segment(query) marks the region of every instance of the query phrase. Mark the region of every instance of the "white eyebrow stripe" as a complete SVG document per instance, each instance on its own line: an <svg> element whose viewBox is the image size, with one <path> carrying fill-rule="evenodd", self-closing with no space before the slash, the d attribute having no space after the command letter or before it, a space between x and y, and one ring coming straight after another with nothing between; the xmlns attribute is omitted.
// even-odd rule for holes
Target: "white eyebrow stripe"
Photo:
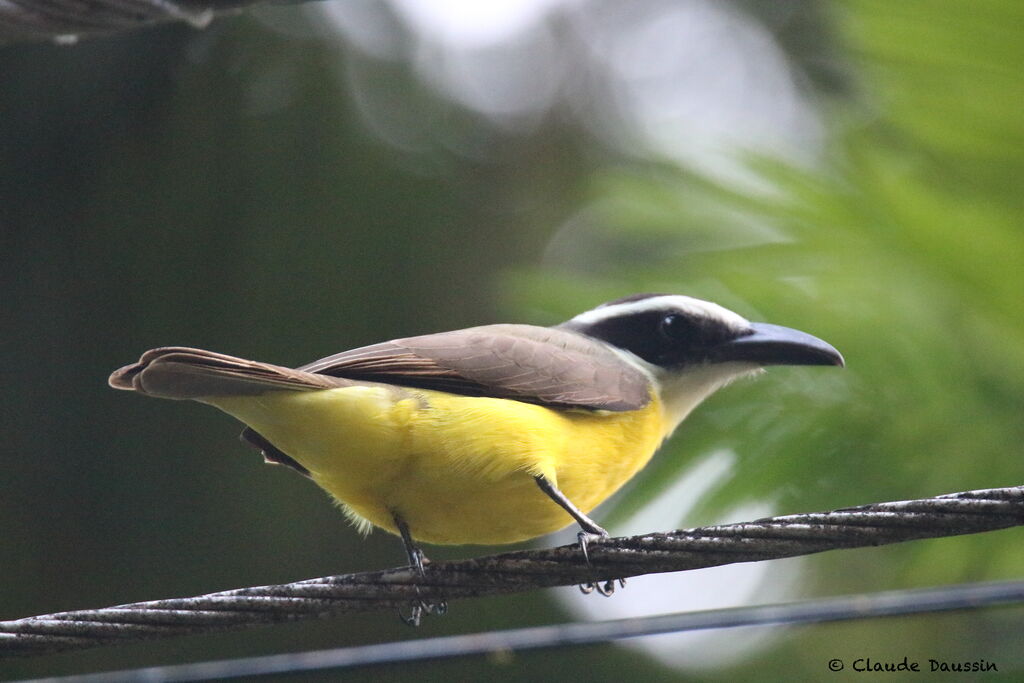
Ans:
<svg viewBox="0 0 1024 683"><path fill-rule="evenodd" d="M666 310L675 309L684 313L719 321L738 331L749 328L750 323L743 317L715 303L681 295L662 295L629 302L602 306L580 314L569 321L585 325L592 325L613 318L655 310Z"/></svg>

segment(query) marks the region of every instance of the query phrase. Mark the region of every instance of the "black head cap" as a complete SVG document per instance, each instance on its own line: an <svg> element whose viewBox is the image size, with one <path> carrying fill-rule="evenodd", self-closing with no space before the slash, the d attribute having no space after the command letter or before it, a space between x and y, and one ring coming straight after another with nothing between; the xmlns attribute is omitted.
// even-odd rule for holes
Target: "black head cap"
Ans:
<svg viewBox="0 0 1024 683"><path fill-rule="evenodd" d="M713 303L679 295L637 294L610 302L575 317L559 326L603 341L632 353L651 364L665 368L679 368L699 364L730 362L743 362L758 365L786 364L843 365L842 355L827 343L808 334L778 326L749 322L737 314Z"/></svg>

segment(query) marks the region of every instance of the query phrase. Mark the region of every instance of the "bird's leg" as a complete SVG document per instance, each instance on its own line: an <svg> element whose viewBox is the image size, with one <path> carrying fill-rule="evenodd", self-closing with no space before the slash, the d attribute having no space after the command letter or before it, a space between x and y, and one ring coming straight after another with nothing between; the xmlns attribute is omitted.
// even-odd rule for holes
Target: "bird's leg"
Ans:
<svg viewBox="0 0 1024 683"><path fill-rule="evenodd" d="M609 533L578 508L554 485L543 475L538 475L534 478L541 490L574 518L582 529L578 535L579 543L585 559L589 565L588 542L590 541L608 537Z"/></svg>
<svg viewBox="0 0 1024 683"><path fill-rule="evenodd" d="M426 578L425 564L429 562L422 551L413 540L407 524L398 514L392 513L393 520L401 536L410 565L422 580ZM444 615L447 611L447 603L443 600L437 603L425 601L420 595L419 586L414 586L417 596L417 600L413 607L410 615L406 616L400 612L399 615L405 623L411 626L419 626L424 614Z"/></svg>
<svg viewBox="0 0 1024 683"><path fill-rule="evenodd" d="M609 533L577 507L553 484L544 475L536 475L535 480L540 489L574 518L581 528L577 536L579 544L585 560L589 567L590 563L588 548L589 542L609 537ZM615 591L615 580L609 580L604 582L590 582L580 585L580 590L587 595L595 590L602 595L609 596ZM626 580L621 578L617 580L624 588Z"/></svg>
<svg viewBox="0 0 1024 683"><path fill-rule="evenodd" d="M312 478L309 470L288 455L284 453L268 440L250 427L246 427L239 436L240 440L259 450L267 463L284 465L293 469L307 478Z"/></svg>

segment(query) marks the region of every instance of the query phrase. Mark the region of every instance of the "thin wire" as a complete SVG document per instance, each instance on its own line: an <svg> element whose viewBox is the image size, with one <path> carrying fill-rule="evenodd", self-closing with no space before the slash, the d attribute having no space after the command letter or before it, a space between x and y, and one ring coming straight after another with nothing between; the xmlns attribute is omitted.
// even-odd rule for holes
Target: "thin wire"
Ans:
<svg viewBox="0 0 1024 683"><path fill-rule="evenodd" d="M829 512L783 516L742 523L623 538L601 539L590 542L588 563L577 545L510 553L454 562L428 564L425 578L407 568L320 578L281 585L244 588L195 597L151 601L101 609L73 611L0 622L0 655L34 654L146 639L237 629L264 624L306 620L349 612L402 608L421 601L434 602L609 580L640 575L804 555L833 549L869 546L1000 529L1024 524L1024 486L965 492L918 500L880 503Z"/></svg>
<svg viewBox="0 0 1024 683"><path fill-rule="evenodd" d="M118 671L54 679L67 683L118 683L123 681L176 682L223 679L344 669L390 664L441 660L500 652L511 652L605 643L622 639L688 631L720 629L744 626L793 625L901 616L1024 603L1024 581L967 584L811 600L783 604L721 609L584 623L575 623L287 654Z"/></svg>

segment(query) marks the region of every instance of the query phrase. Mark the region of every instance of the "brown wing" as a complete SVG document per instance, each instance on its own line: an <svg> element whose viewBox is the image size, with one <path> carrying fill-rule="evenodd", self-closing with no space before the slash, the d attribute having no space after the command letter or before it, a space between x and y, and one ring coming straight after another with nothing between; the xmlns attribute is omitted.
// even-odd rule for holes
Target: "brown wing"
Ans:
<svg viewBox="0 0 1024 683"><path fill-rule="evenodd" d="M545 405L623 411L639 409L649 402L649 379L641 370L598 342L571 331L525 325L490 325L443 333L394 340L336 354L301 367L300 371L353 380L371 381L438 390L465 395L506 398Z"/></svg>
<svg viewBox="0 0 1024 683"><path fill-rule="evenodd" d="M314 390L345 386L345 380L234 357L205 350L185 347L164 347L146 351L137 362L113 372L108 381L113 388L138 392L147 395L176 399L198 399L217 396L259 395L269 390Z"/></svg>

